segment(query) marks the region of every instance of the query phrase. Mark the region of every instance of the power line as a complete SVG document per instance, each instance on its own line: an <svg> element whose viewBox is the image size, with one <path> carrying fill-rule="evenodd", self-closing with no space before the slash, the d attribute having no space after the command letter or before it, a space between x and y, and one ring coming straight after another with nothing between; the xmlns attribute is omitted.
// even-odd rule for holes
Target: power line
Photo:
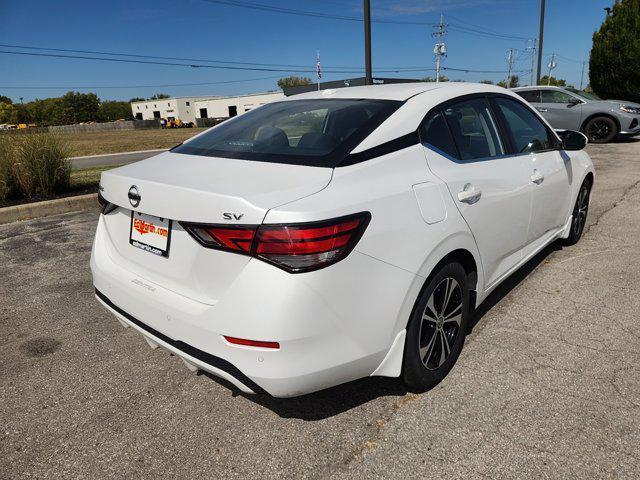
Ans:
<svg viewBox="0 0 640 480"><path fill-rule="evenodd" d="M305 68L309 68L309 65L282 64L272 63L264 63L240 61L233 61L206 59L178 57L159 56L144 54L137 54L88 50L80 50L70 49L28 46L11 44L0 44L0 47L44 51L51 51L73 53L91 54L137 58L141 58L165 60L191 61L209 63L217 63L237 65L263 66L272 67ZM331 69L332 68L347 69L352 67L336 66L326 66L325 68Z"/></svg>
<svg viewBox="0 0 640 480"><path fill-rule="evenodd" d="M25 52L17 52L0 50L0 54L19 55L42 57L64 58L75 59L105 61L122 63L139 64L169 66L177 66L195 68L204 68L228 70L251 71L281 72L286 73L314 73L312 69L301 70L260 67L246 67L223 65L190 64L162 61L138 60L115 58L109 58L81 55L70 55L47 53ZM335 70L329 73L359 73L363 70ZM396 72L396 69L390 69L389 72Z"/></svg>
<svg viewBox="0 0 640 480"><path fill-rule="evenodd" d="M271 76L254 78L223 81L208 82L186 83L165 84L145 85L111 85L79 86L6 86L0 85L0 88L5 89L25 89L30 90L53 89L83 90L98 89L121 89L144 88L157 88L172 87L195 86L203 86L225 84L241 83L255 81L280 78L280 75L276 76Z"/></svg>
<svg viewBox="0 0 640 480"><path fill-rule="evenodd" d="M301 71L262 68L236 67L226 66L176 63L170 62L162 62L139 60L132 60L113 58L107 58L87 56L79 56L56 54L52 54L29 52L15 52L0 50L0 54L25 55L29 56L63 58L117 62L140 64L177 66L196 68L231 69L234 70L248 70L269 71L291 73L315 73L315 70L307 70ZM432 71L436 69L432 67L415 66L417 67L405 67L395 68L389 67L375 70L379 73L392 73L411 72ZM448 67L441 67L445 69L464 72L495 73L503 73L505 70L479 70ZM362 73L363 69L353 69L355 70L334 71L328 73L353 73L357 74Z"/></svg>
<svg viewBox="0 0 640 480"><path fill-rule="evenodd" d="M525 37L516 36L505 34L499 34L481 30L473 28L466 27L454 24L450 24L450 29L460 33L478 36L486 38L498 39L505 40L517 40L526 41L529 39Z"/></svg>
<svg viewBox="0 0 640 480"><path fill-rule="evenodd" d="M209 3L213 3L223 5L263 11L293 15L336 20L340 20L358 22L363 22L363 18L354 16L330 14L319 12L295 9L284 7L280 7L253 2L238 0L201 0ZM434 25L430 22L407 21L394 20L372 19L372 23L387 24L410 25Z"/></svg>
<svg viewBox="0 0 640 480"><path fill-rule="evenodd" d="M103 61L135 64L188 67L193 68L205 68L229 70L250 71L260 71L290 73L315 73L315 70L310 69L304 70L282 69L255 67L246 67L219 65L191 64L159 61L137 60L114 58L109 58L81 55L71 55L47 53L25 52L17 52L0 50L0 54L19 55L42 57L64 58L73 59ZM377 73L395 73L433 70L433 68L419 66L417 67L389 67L377 69ZM364 70L360 68L354 68L349 70L333 70L326 73L340 73L361 74Z"/></svg>
<svg viewBox="0 0 640 480"><path fill-rule="evenodd" d="M486 27L465 21L460 18L450 14L447 14L448 17L453 19L453 20L466 25L470 27L459 27L462 28L466 28L473 27L471 30L479 32L484 34L493 36L513 39L518 40L529 40L529 38L525 37L507 34L502 33L492 30L486 28Z"/></svg>
<svg viewBox="0 0 640 480"><path fill-rule="evenodd" d="M448 70L461 72L466 73L489 73L504 74L504 70L484 70L468 69L448 67L441 67L445 70ZM512 73L518 73L529 72L528 68L527 70L512 70Z"/></svg>

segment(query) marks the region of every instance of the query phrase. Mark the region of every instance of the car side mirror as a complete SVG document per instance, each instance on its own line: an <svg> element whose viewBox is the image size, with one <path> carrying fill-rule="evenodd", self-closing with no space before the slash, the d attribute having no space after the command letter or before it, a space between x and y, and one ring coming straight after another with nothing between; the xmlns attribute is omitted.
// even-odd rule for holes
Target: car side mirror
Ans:
<svg viewBox="0 0 640 480"><path fill-rule="evenodd" d="M577 131L570 130L566 130L562 132L557 132L562 140L562 149L569 151L576 151L584 149L588 142L588 138L582 133Z"/></svg>
<svg viewBox="0 0 640 480"><path fill-rule="evenodd" d="M582 103L579 99L575 98L572 97L569 101L568 104L568 108L570 108L577 105Z"/></svg>

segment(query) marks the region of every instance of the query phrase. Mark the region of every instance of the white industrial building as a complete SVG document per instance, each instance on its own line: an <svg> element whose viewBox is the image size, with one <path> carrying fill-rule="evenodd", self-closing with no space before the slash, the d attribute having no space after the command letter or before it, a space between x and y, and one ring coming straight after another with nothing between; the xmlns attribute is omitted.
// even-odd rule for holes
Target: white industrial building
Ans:
<svg viewBox="0 0 640 480"><path fill-rule="evenodd" d="M195 122L197 118L223 118L236 116L264 104L284 98L284 94L281 91L224 97L220 96L185 97L175 97L163 99L140 101L131 103L133 117L140 120L150 120L156 118L170 120L180 120L186 123Z"/></svg>
<svg viewBox="0 0 640 480"><path fill-rule="evenodd" d="M216 97L173 97L163 99L140 101L131 103L132 112L135 119L144 120L160 119L175 120L179 119L184 122L195 122L195 108L194 103L198 100Z"/></svg>
<svg viewBox="0 0 640 480"><path fill-rule="evenodd" d="M284 92L272 92L233 96L202 99L195 102L196 108L195 113L197 118L217 118L232 117L239 115L259 106L284 98Z"/></svg>

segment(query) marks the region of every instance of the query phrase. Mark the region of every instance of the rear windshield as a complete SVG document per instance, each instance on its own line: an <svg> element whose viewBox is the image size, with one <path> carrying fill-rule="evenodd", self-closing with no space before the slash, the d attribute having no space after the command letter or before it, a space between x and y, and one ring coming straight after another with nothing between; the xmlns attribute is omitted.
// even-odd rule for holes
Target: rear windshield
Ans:
<svg viewBox="0 0 640 480"><path fill-rule="evenodd" d="M357 99L323 99L319 100L294 100L268 104L227 121L197 137L173 149L175 153L240 159L335 168L349 153L356 146L399 107L403 102L385 100Z"/></svg>

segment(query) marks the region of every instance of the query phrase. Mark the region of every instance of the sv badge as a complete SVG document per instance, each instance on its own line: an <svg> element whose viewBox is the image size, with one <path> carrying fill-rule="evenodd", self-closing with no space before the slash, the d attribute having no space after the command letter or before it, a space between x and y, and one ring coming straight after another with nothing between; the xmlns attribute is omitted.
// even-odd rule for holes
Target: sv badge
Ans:
<svg viewBox="0 0 640 480"><path fill-rule="evenodd" d="M224 213L223 214L223 218L226 220L234 220L238 221L242 219L244 215L245 214L239 214L226 212Z"/></svg>

